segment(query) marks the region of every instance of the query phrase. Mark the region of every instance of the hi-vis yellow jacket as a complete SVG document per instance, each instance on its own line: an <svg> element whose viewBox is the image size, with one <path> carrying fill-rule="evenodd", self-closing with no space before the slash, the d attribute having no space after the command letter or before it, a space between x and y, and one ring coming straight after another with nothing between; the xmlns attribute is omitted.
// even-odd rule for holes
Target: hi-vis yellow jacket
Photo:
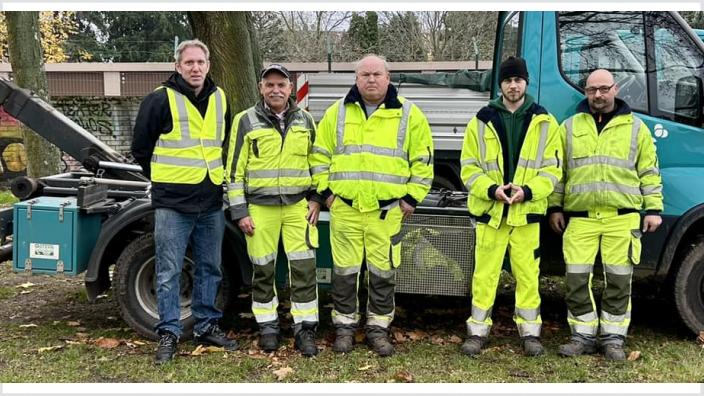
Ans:
<svg viewBox="0 0 704 396"><path fill-rule="evenodd" d="M183 184L199 184L208 175L212 183L219 186L223 183L224 177L222 159L222 147L225 131L226 96L221 88L217 88L210 96L206 113L204 118L195 106L182 94L171 88L165 87L159 87L166 90L172 118L173 128L169 133L161 134L155 146L151 160L151 180L155 182Z"/></svg>
<svg viewBox="0 0 704 396"><path fill-rule="evenodd" d="M500 117L495 109L486 106L467 124L461 156L461 178L469 193L468 200L468 211L479 221L498 229L504 216L506 203L495 200L493 193L497 187L511 182L515 185L523 187L526 197L525 202L509 205L507 212L507 223L515 227L538 221L547 212L548 198L561 177L561 168L558 163L559 151L558 122L545 109L535 103L526 115L530 120L520 152L513 181L505 180L505 157L501 134L506 133L500 125Z"/></svg>
<svg viewBox="0 0 704 396"><path fill-rule="evenodd" d="M433 144L430 128L426 118L417 106L396 94L396 89L390 85L385 101L367 119L365 111L361 106L361 97L355 85L345 99L338 101L328 108L318 127L318 135L315 141L310 161L314 184L321 195L326 199L331 193L352 202L352 206L363 212L377 210L401 198L413 206L424 199L431 186L433 177Z"/></svg>
<svg viewBox="0 0 704 396"><path fill-rule="evenodd" d="M640 119L633 114L626 103L617 99L618 111L599 134L585 99L578 107L576 114L565 121L560 128L561 143L564 151L564 176L550 199L550 207L561 208L566 212L580 212L604 208L642 210L660 212L663 208L662 185L655 146L648 128Z"/></svg>

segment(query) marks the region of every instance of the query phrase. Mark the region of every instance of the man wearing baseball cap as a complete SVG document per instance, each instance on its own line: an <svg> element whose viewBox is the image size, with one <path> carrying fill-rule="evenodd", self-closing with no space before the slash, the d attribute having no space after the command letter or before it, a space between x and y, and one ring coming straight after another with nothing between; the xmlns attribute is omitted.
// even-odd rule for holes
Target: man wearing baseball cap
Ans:
<svg viewBox="0 0 704 396"><path fill-rule="evenodd" d="M514 320L521 338L521 346L525 355L536 356L545 353L539 340L541 328L540 301L538 286L540 255L539 243L540 223L546 212L548 198L561 176L561 169L558 165L557 152L560 148L557 120L525 93L529 79L525 60L517 57L509 57L501 63L499 74L501 96L489 102L467 125L461 156L461 176L469 193L468 210L476 220L475 268L472 283L472 296L471 315L467 322L468 337L461 349L462 353L475 358L485 348L492 323L491 315L504 257L508 250L513 275L516 281Z"/></svg>
<svg viewBox="0 0 704 396"><path fill-rule="evenodd" d="M309 208L308 199L316 196L311 189L311 178L308 158L315 136L314 118L306 111L298 107L291 97L292 85L289 71L281 64L271 64L262 71L259 87L262 98L256 105L236 115L233 122L226 164L226 176L231 217L245 234L248 254L253 264L252 310L260 329L259 347L268 353L279 349L280 339L279 322L277 313L278 299L275 283L275 264L279 240L282 239L288 261L290 285L291 310L296 348L306 357L318 354L315 337L318 321L318 303L315 252L318 242L316 225L320 206Z"/></svg>

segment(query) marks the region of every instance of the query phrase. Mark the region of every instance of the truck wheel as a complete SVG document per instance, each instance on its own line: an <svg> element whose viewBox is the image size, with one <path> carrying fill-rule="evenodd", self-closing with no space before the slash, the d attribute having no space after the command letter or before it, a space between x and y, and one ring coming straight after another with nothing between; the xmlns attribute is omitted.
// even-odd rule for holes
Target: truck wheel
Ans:
<svg viewBox="0 0 704 396"><path fill-rule="evenodd" d="M146 338L157 339L154 327L159 318L156 295L155 253L155 244L152 232L136 238L128 244L117 261L114 276L114 283L123 319L128 323L130 327ZM190 310L193 287L194 262L189 248L184 259L180 285L180 317L183 328L182 340L189 340L192 336L194 321ZM219 309L223 309L224 303L227 299L229 275L223 271L223 278L216 303Z"/></svg>
<svg viewBox="0 0 704 396"><path fill-rule="evenodd" d="M699 236L685 254L680 267L677 272L674 285L675 301L680 315L685 324L697 335L704 330L704 236Z"/></svg>
<svg viewBox="0 0 704 396"><path fill-rule="evenodd" d="M432 188L435 189L446 189L452 191L457 190L457 189L454 183L448 178L444 176L438 175L436 175L433 180L432 184Z"/></svg>

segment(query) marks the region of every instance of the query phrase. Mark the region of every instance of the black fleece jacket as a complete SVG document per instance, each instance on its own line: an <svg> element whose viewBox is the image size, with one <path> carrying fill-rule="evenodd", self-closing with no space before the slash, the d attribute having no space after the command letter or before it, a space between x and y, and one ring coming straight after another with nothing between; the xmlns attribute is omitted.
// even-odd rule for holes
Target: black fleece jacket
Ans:
<svg viewBox="0 0 704 396"><path fill-rule="evenodd" d="M151 173L150 164L154 148L161 134L165 134L171 131L173 127L172 117L169 105L166 89L159 89L146 96L141 103L135 123L131 149L133 157L142 166L145 176L150 177ZM221 208L223 204L223 191L222 184L214 185L207 175L199 184L152 183L152 205L156 208L169 208L185 213L199 213L212 211ZM176 71L161 85L171 88L184 95L200 112L204 117L207 110L209 96L217 87L210 77L206 77L203 88L197 97L190 86ZM232 118L229 102L225 116L225 133L224 142L228 142ZM223 157L226 152L226 146L223 151Z"/></svg>

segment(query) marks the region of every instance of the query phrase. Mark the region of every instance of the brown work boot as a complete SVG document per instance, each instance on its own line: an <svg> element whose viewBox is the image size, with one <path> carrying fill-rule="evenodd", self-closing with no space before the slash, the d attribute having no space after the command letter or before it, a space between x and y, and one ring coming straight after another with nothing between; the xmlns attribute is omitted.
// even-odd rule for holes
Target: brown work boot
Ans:
<svg viewBox="0 0 704 396"><path fill-rule="evenodd" d="M337 334L332 348L336 352L341 353L345 353L353 351L354 340L354 336L345 334Z"/></svg>
<svg viewBox="0 0 704 396"><path fill-rule="evenodd" d="M558 349L558 354L565 357L573 357L578 356L584 354L592 354L596 352L595 344L589 344L575 339L571 339L571 341L567 344L560 345Z"/></svg>
<svg viewBox="0 0 704 396"><path fill-rule="evenodd" d="M394 348L389 339L388 334L382 335L375 335L372 337L367 336L367 342L371 350L381 357L385 357L393 355L394 351Z"/></svg>
<svg viewBox="0 0 704 396"><path fill-rule="evenodd" d="M488 343L488 338L479 336L469 336L465 341L461 347L461 352L466 355L472 357L477 357L486 346Z"/></svg>
<svg viewBox="0 0 704 396"><path fill-rule="evenodd" d="M607 344L602 346L602 351L606 359L616 361L622 361L626 359L625 352L622 345L618 344Z"/></svg>

